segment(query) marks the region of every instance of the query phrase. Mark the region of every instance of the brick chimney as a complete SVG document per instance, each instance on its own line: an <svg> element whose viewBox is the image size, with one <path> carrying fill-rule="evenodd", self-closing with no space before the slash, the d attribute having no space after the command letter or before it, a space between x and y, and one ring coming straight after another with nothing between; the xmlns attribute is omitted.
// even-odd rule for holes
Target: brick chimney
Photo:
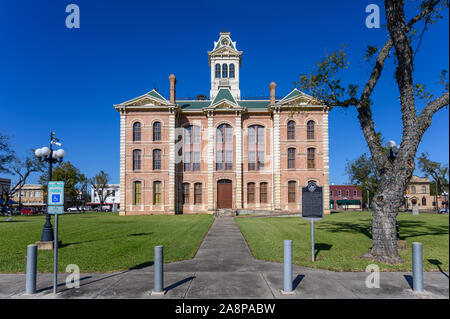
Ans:
<svg viewBox="0 0 450 319"><path fill-rule="evenodd" d="M275 104L275 92L276 84L275 82L271 82L269 87L270 91L270 104Z"/></svg>
<svg viewBox="0 0 450 319"><path fill-rule="evenodd" d="M173 104L175 104L176 98L176 78L174 74L172 74L169 76L170 84L170 102Z"/></svg>

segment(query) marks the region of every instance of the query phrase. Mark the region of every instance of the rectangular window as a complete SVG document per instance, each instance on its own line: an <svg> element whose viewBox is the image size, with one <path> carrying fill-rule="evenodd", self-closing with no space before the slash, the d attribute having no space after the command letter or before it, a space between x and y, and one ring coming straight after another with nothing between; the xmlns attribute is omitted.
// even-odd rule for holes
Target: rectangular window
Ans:
<svg viewBox="0 0 450 319"><path fill-rule="evenodd" d="M159 181L155 181L153 184L153 203L154 205L161 204L161 182Z"/></svg>
<svg viewBox="0 0 450 319"><path fill-rule="evenodd" d="M194 186L194 204L201 204L202 202L202 184L200 183L195 183Z"/></svg>
<svg viewBox="0 0 450 319"><path fill-rule="evenodd" d="M183 183L183 193L182 191L183 199L183 204L189 204L189 200L190 194L189 189L190 191L189 186L190 186L189 183Z"/></svg>
<svg viewBox="0 0 450 319"><path fill-rule="evenodd" d="M249 203L255 203L255 183L248 183L247 201Z"/></svg>
<svg viewBox="0 0 450 319"><path fill-rule="evenodd" d="M133 170L140 170L141 168L141 151L139 150L134 150L133 153Z"/></svg>
<svg viewBox="0 0 450 319"><path fill-rule="evenodd" d="M288 202L291 203L295 203L296 201L296 182L294 181L289 181L288 184Z"/></svg>
<svg viewBox="0 0 450 319"><path fill-rule="evenodd" d="M338 193L338 197L341 197L341 191L339 189Z"/></svg>
<svg viewBox="0 0 450 319"><path fill-rule="evenodd" d="M267 186L268 184L264 182L260 184L260 203L267 203Z"/></svg>
<svg viewBox="0 0 450 319"><path fill-rule="evenodd" d="M310 147L307 151L307 168L315 168L315 149L311 148Z"/></svg>
<svg viewBox="0 0 450 319"><path fill-rule="evenodd" d="M289 148L288 151L288 168L291 169L295 169L295 148Z"/></svg>
<svg viewBox="0 0 450 319"><path fill-rule="evenodd" d="M199 171L200 169L200 152L194 152L194 156L193 161L194 159L193 166L193 171Z"/></svg>
<svg viewBox="0 0 450 319"><path fill-rule="evenodd" d="M133 205L138 205L142 203L142 185L140 181L135 181L133 184L133 194L134 192L133 201Z"/></svg>

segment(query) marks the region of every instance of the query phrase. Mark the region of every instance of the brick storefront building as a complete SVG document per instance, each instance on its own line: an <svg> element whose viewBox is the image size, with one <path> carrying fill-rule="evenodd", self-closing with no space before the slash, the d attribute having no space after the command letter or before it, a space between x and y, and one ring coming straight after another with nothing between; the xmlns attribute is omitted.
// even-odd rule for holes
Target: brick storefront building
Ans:
<svg viewBox="0 0 450 319"><path fill-rule="evenodd" d="M358 209L356 210L362 209L362 191L359 187L351 185L330 185L330 200L329 205L330 209L335 210L353 210Z"/></svg>
<svg viewBox="0 0 450 319"><path fill-rule="evenodd" d="M120 215L146 214L211 213L220 208L301 212L301 189L311 180L324 188L324 201L325 213L329 213L328 109L309 96L295 89L282 98L275 98L276 84L272 82L269 87L270 100L241 100L239 82L242 51L238 51L229 33L220 33L219 41L214 42L214 49L208 53L211 72L211 89L208 101L204 96L194 100L177 100L176 95L176 77L170 74L170 98L166 99L156 90L115 106L120 115Z"/></svg>

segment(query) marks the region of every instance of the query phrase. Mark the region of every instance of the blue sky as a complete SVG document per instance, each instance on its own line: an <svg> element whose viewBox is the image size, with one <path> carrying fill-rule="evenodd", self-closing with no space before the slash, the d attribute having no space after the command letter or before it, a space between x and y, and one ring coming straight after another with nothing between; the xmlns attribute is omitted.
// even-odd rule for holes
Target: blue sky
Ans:
<svg viewBox="0 0 450 319"><path fill-rule="evenodd" d="M367 45L382 45L387 39L386 29L369 29L365 27L366 6L372 3L380 5L382 25L385 20L381 1L370 0L334 1L226 1L226 8L223 1L165 1L40 0L28 1L1 1L0 8L0 114L0 131L10 136L18 155L23 156L28 149L47 146L50 131L54 131L61 140L69 161L90 177L102 169L111 175L113 182L119 183L119 116L113 105L146 93L155 87L165 96L169 95L169 74L174 73L177 77L177 96L193 97L199 94L209 95L210 73L206 51L211 50L222 29L228 29L239 50L243 51L240 88L242 96L268 96L270 81L277 82L277 96L289 93L301 73L308 72L315 62L327 53L338 50L344 42L351 66L343 74L344 82L364 85L370 74L370 67L362 58ZM368 150L354 109L333 109L330 114L330 181L336 184L348 182L345 170L346 161L354 159ZM440 21L426 33L416 57L416 80L427 85L433 93L439 94L442 88L437 84L441 69L448 69L449 46L447 10L445 19ZM401 116L392 60L387 65L373 95L374 105L373 110L376 129L382 132L386 140L401 140ZM418 152L428 152L433 160L448 164L449 144L449 112L446 108L434 116L433 123L424 136ZM81 15L81 29L69 29L65 28L66 6L71 3L78 4ZM28 181L34 183L39 178L36 174ZM424 107L419 101L418 108Z"/></svg>

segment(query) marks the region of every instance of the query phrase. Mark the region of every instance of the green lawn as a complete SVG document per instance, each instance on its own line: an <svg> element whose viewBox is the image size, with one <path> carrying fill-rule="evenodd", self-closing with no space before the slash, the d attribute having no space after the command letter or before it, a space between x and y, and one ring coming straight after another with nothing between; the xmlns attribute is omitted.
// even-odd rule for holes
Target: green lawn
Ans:
<svg viewBox="0 0 450 319"><path fill-rule="evenodd" d="M67 214L59 216L59 238L64 245L58 251L58 271L65 271L67 264L77 264L82 272L107 272L127 269L151 265L153 261L154 246L164 245L164 261L169 262L193 258L197 250L213 221L213 216L209 215L135 216L120 216L116 213L85 213L83 214ZM1 216L0 221L0 272L7 273L26 272L26 257L27 245L40 240L42 230L45 220L45 216L14 216L12 221L6 222L7 217ZM46 251L38 250L38 272L53 272L53 251Z"/></svg>
<svg viewBox="0 0 450 319"><path fill-rule="evenodd" d="M259 259L283 262L283 240L288 239L293 240L293 263L297 265L340 271L364 271L367 265L374 262L357 258L370 250L371 244L369 229L371 225L371 213L365 212L345 212L326 215L323 220L315 223L316 262L311 262L310 222L299 217L283 218L257 218L241 217L235 218L255 257ZM398 217L401 239L407 242L407 250L400 252L405 264L391 265L376 263L382 271L411 271L412 267L411 256L411 242L421 242L423 246L424 270L429 271L439 271L439 268L449 271L449 215L425 214L414 216L409 213L400 213Z"/></svg>

